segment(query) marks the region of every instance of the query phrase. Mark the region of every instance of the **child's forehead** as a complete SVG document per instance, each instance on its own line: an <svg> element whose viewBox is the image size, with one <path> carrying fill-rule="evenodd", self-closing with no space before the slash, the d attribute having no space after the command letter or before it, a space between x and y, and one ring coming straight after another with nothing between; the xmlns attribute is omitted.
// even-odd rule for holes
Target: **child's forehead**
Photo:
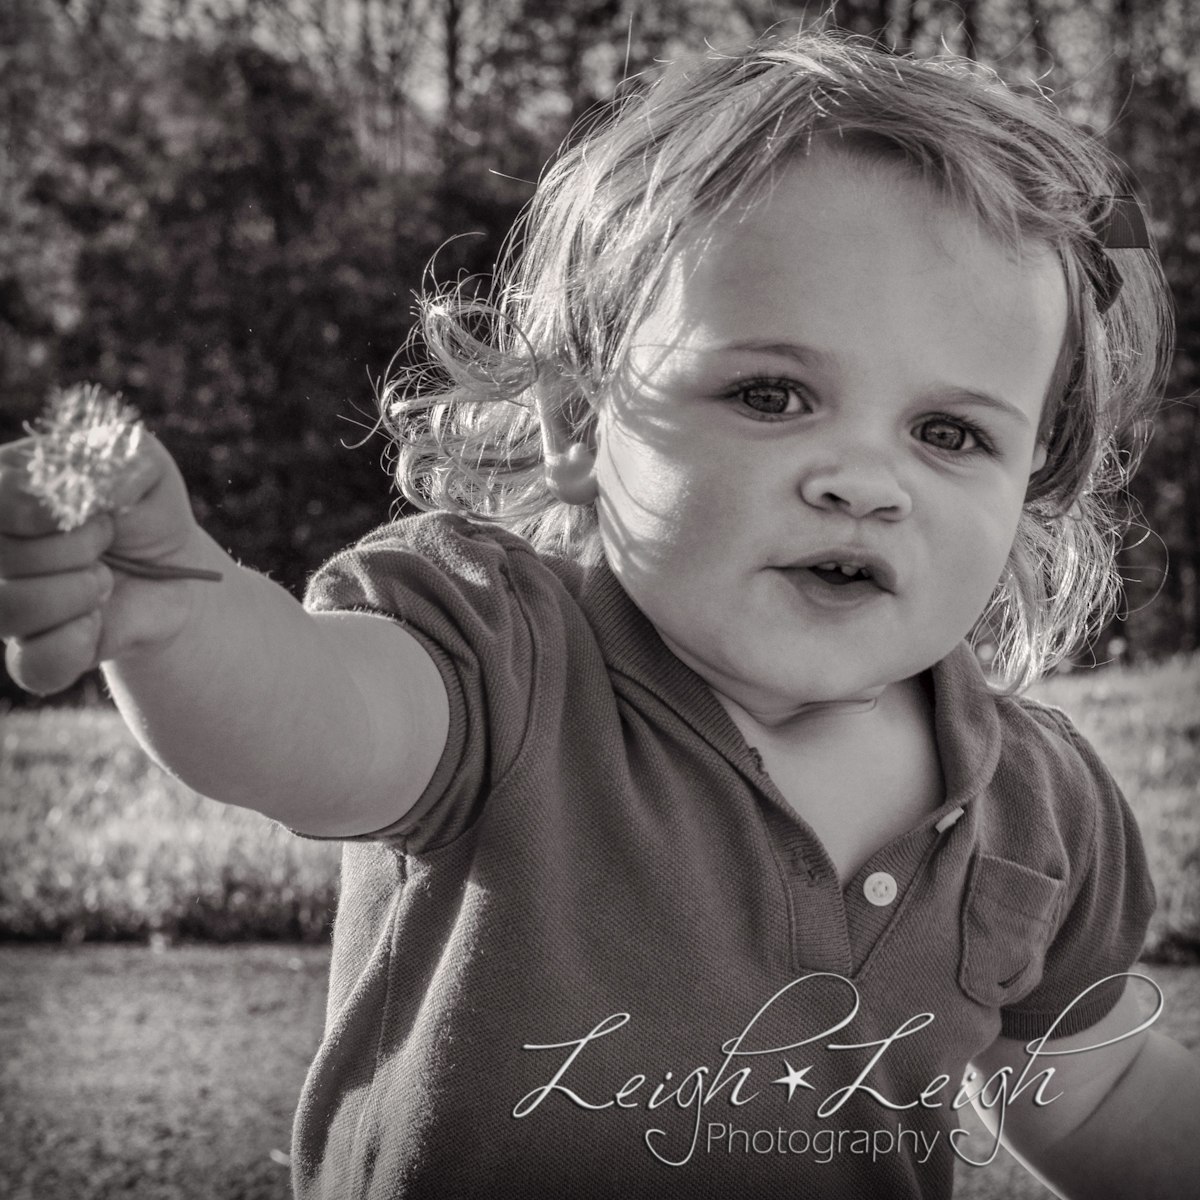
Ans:
<svg viewBox="0 0 1200 1200"><path fill-rule="evenodd" d="M967 203L956 200L946 188L899 159L815 144L808 153L783 161L767 182L682 218L673 246L663 262L668 270L685 274L703 265L715 252L734 244L744 249L757 244L768 261L779 245L805 238L819 242L831 228L855 224L857 236L877 243L919 240L923 251L932 243L951 253L964 238L983 241L1014 263L1053 252L1047 243L1013 234L1001 239ZM906 223L892 219L903 212Z"/></svg>
<svg viewBox="0 0 1200 1200"><path fill-rule="evenodd" d="M1026 365L1033 364L1048 384L1066 331L1067 287L1058 257L1048 245L1031 241L1015 249L998 243L971 214L953 206L913 173L836 156L825 156L798 162L756 204L729 211L681 236L661 282L655 305L629 337L630 363L640 375L663 366L687 374L704 356L720 355L734 363L739 351L782 347L785 354L842 371L893 364L922 387L946 376L961 384L1027 392Z"/></svg>
<svg viewBox="0 0 1200 1200"><path fill-rule="evenodd" d="M867 290L874 283L901 289L936 274L948 306L1001 291L1011 301L1031 283L1065 298L1065 279L1059 256L1048 243L1032 239L1006 245L985 228L977 216L922 179L915 171L893 162L822 152L794 161L774 179L769 189L683 227L663 263L656 301L643 323L656 326L695 314L696 303L718 301L725 295L768 301L773 289L792 299L795 284L806 290L843 291L856 277Z"/></svg>

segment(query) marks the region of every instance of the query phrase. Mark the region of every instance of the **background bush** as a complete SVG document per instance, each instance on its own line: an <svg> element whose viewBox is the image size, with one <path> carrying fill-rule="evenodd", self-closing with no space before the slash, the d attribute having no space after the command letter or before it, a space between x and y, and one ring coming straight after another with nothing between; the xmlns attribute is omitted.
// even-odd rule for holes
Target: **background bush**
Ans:
<svg viewBox="0 0 1200 1200"><path fill-rule="evenodd" d="M155 936L223 941L266 940L320 941L328 938L336 902L341 844L301 839L255 812L222 805L194 794L150 761L114 711L100 709L11 711L0 725L0 940L142 940Z"/></svg>
<svg viewBox="0 0 1200 1200"><path fill-rule="evenodd" d="M6 0L0 7L0 440L18 437L54 385L89 378L126 393L182 465L199 519L233 554L295 590L330 553L386 519L393 502L378 439L353 448L374 424L373 387L412 328L414 299L430 262L439 280L486 279L506 233L545 164L576 117L609 103L623 78L633 86L676 53L822 19L921 55L947 48L988 62L1020 88L1052 88L1069 115L1097 129L1128 164L1149 211L1179 312L1179 349L1166 405L1135 493L1144 519L1124 550L1129 615L1100 637L1099 657L1160 657L1200 646L1200 429L1196 400L1200 371L1200 6L1169 0L838 0L834 4L751 0L357 0L352 4L275 0ZM27 702L5 676L0 686L13 703Z"/></svg>

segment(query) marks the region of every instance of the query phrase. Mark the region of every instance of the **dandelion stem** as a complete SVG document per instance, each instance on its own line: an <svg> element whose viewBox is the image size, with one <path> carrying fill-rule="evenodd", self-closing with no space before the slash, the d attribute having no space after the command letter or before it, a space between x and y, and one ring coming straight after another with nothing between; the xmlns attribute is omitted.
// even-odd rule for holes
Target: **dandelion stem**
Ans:
<svg viewBox="0 0 1200 1200"><path fill-rule="evenodd" d="M154 563L142 560L121 556L106 552L100 555L100 560L113 569L129 575L143 578L167 580L180 579L192 579L219 582L224 578L221 572L205 569Z"/></svg>

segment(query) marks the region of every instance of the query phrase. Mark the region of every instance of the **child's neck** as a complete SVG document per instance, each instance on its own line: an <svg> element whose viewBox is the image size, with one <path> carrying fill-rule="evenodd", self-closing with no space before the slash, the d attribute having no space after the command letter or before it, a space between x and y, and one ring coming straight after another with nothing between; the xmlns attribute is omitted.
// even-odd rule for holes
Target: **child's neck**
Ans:
<svg viewBox="0 0 1200 1200"><path fill-rule="evenodd" d="M913 826L942 803L944 788L933 729L932 698L919 678L913 678L886 686L876 695L856 700L807 705L785 722L764 722L730 699L716 694L749 744L757 750L772 781L797 814L807 822L821 839L845 884L872 854Z"/></svg>

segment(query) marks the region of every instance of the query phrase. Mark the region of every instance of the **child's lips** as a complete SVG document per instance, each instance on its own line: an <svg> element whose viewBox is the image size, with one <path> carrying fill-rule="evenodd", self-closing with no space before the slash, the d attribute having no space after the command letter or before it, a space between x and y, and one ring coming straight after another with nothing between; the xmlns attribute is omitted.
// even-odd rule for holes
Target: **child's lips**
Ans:
<svg viewBox="0 0 1200 1200"><path fill-rule="evenodd" d="M876 594L880 592L895 592L897 584L896 572L888 561L881 556L855 547L835 547L822 550L780 567L783 572L800 580L806 577L816 586L828 592L845 592L851 594Z"/></svg>
<svg viewBox="0 0 1200 1200"><path fill-rule="evenodd" d="M832 579L832 573L815 567L789 567L777 568L780 574L804 597L824 607L848 608L857 606L888 594L888 589L884 588L877 579L859 577L853 578L842 575L840 580Z"/></svg>

